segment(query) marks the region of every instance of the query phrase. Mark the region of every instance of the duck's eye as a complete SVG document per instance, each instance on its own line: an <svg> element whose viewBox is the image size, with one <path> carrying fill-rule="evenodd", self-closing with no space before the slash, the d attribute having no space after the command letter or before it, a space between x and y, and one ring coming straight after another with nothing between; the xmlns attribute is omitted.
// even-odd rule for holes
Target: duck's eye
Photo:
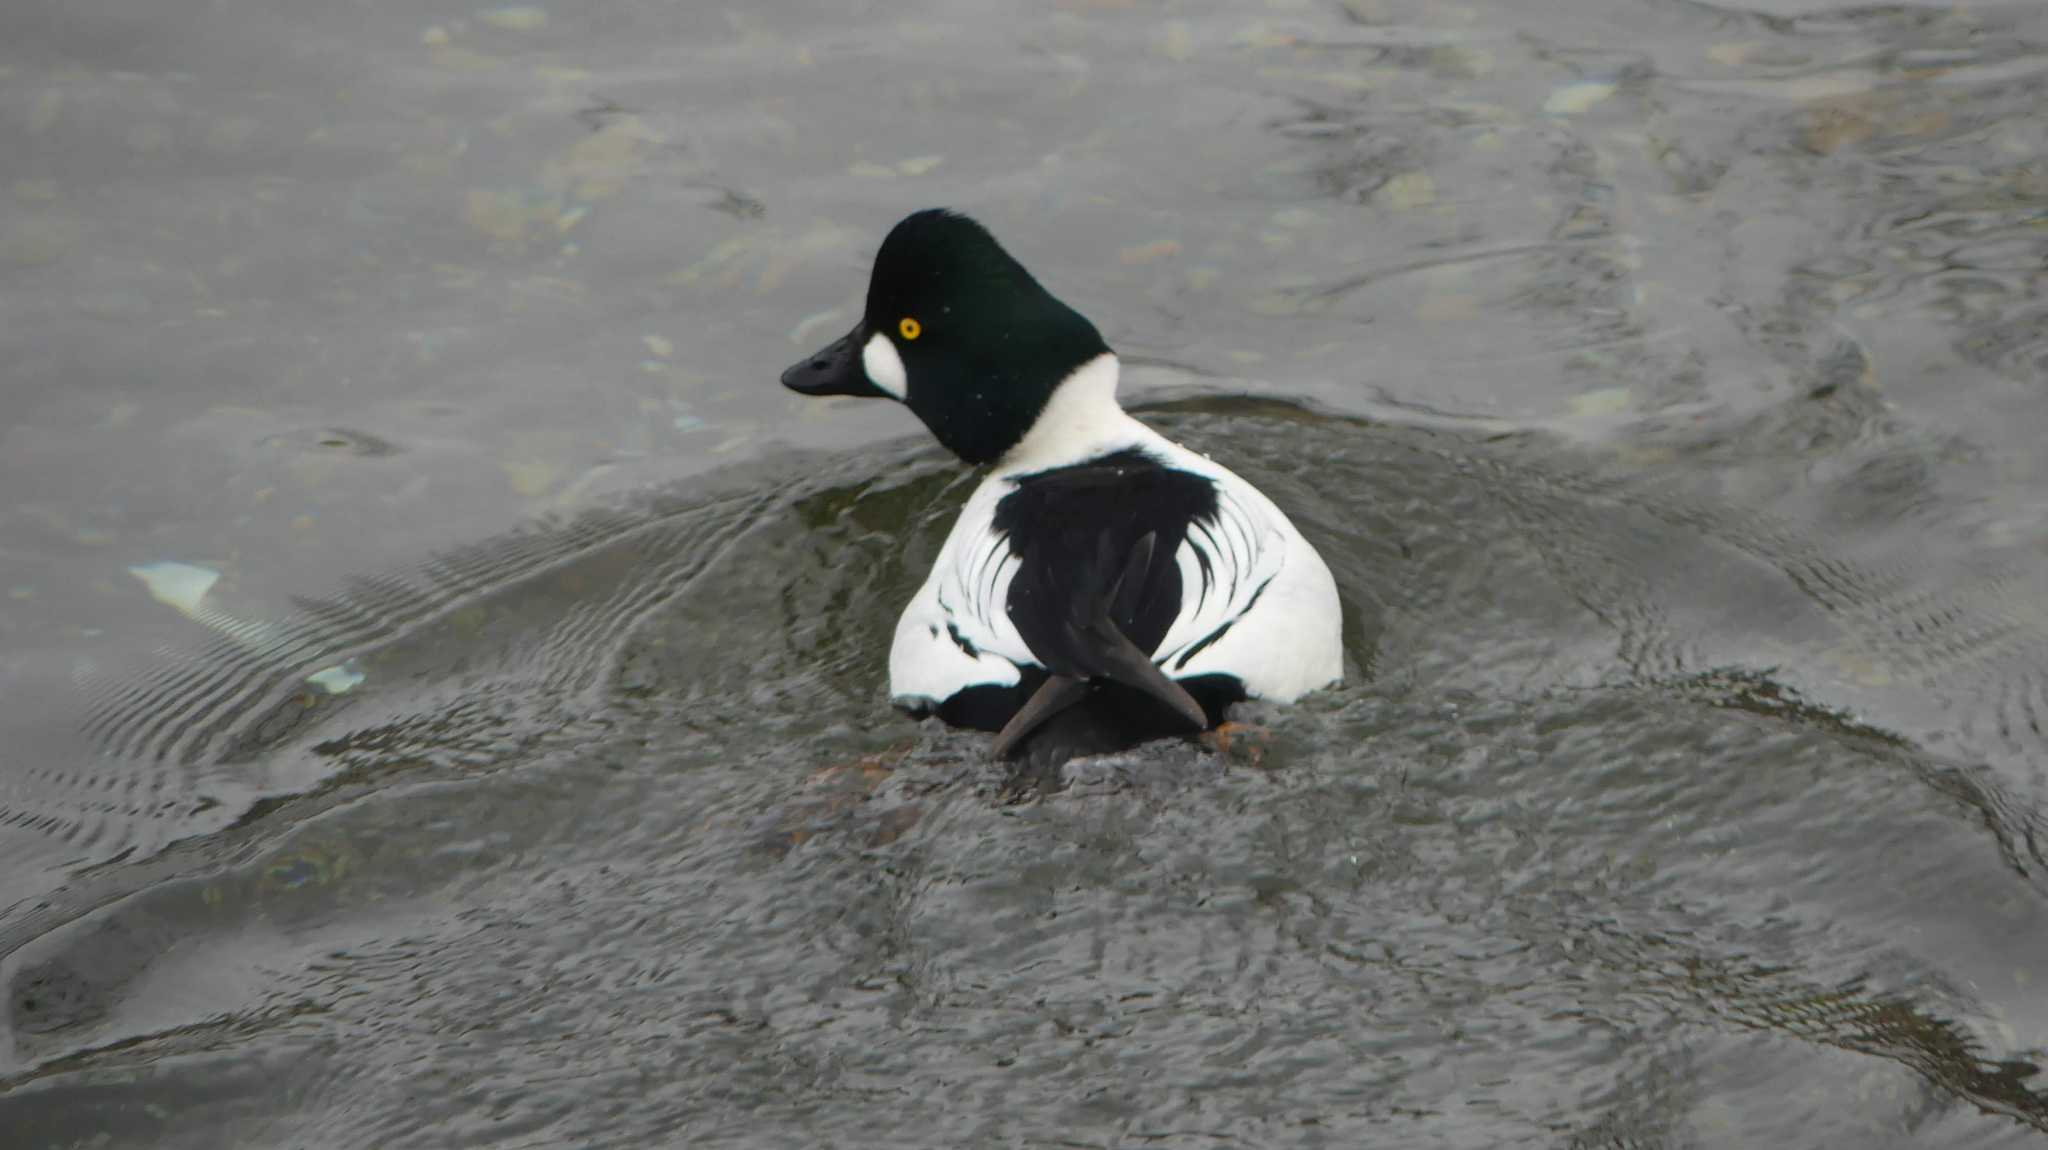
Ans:
<svg viewBox="0 0 2048 1150"><path fill-rule="evenodd" d="M918 340L923 328L917 319L905 316L899 322L899 331L903 339L910 341Z"/></svg>

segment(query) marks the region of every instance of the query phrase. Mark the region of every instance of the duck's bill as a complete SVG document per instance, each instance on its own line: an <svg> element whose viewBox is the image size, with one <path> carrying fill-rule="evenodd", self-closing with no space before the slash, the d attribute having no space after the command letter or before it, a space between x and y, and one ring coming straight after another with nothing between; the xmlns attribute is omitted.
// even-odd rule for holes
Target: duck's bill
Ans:
<svg viewBox="0 0 2048 1150"><path fill-rule="evenodd" d="M860 324L840 339L788 368L781 375L782 385L802 394L816 396L842 395L881 398L888 397L868 379L862 363L862 352L866 337L865 324Z"/></svg>

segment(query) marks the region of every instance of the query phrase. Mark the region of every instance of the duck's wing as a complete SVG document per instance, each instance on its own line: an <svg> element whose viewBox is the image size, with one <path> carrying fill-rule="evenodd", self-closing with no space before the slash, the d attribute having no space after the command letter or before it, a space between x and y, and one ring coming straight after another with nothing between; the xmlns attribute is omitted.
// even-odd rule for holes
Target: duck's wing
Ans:
<svg viewBox="0 0 2048 1150"><path fill-rule="evenodd" d="M1022 746L1023 741L1052 719L1082 701L1090 690L1086 681L1062 675L1052 675L1043 683L1003 726L992 746L991 753L997 759L1007 759Z"/></svg>
<svg viewBox="0 0 2048 1150"><path fill-rule="evenodd" d="M1162 703L1193 731L1208 725L1204 711L1188 692L1163 673L1131 635L1156 597L1172 593L1159 576L1170 572L1158 551L1156 528L1131 539L1131 519L1111 512L1095 523L1068 521L1058 524L1056 544L1040 539L1025 539L1008 607L1023 637L1052 677L1004 729L1001 748L1014 746L1035 728L1079 700L1084 694L1067 685L1098 681L1116 682Z"/></svg>
<svg viewBox="0 0 2048 1150"><path fill-rule="evenodd" d="M1252 613L1286 567L1290 540L1296 534L1283 515L1254 489L1227 472L1216 478L1214 511L1192 520L1173 558L1180 574L1181 600L1173 622L1152 653L1153 660L1169 675L1198 673L1189 663Z"/></svg>
<svg viewBox="0 0 2048 1150"><path fill-rule="evenodd" d="M1153 652L1183 606L1184 590L1174 556L1195 521L1213 514L1217 502L1210 478L1168 465L1148 452L1132 449L1065 467L1014 477L1011 491L998 502L990 526L1008 542L1013 568L1001 609L1038 664L1057 677L1120 684L1155 700L1193 731L1207 725L1203 709L1155 663Z"/></svg>

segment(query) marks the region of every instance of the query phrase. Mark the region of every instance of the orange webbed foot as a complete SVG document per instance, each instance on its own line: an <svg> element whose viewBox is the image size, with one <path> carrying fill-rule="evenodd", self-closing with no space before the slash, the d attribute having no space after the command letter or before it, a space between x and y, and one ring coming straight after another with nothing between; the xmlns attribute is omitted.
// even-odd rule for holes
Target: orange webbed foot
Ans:
<svg viewBox="0 0 2048 1150"><path fill-rule="evenodd" d="M1256 724L1227 721L1201 735L1202 742L1220 756L1230 757L1235 746L1255 768L1261 765L1270 733L1267 728Z"/></svg>

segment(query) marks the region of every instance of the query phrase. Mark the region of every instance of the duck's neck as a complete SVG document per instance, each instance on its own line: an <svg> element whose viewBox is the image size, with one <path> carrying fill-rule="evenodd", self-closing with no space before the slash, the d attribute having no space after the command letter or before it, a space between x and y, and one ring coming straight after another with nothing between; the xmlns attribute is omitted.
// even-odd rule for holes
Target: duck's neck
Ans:
<svg viewBox="0 0 2048 1150"><path fill-rule="evenodd" d="M1080 366L1058 385L1026 435L997 461L996 475L1026 474L1074 464L1138 444L1148 443L1156 434L1123 410L1115 398L1120 364L1114 353L1105 352Z"/></svg>

